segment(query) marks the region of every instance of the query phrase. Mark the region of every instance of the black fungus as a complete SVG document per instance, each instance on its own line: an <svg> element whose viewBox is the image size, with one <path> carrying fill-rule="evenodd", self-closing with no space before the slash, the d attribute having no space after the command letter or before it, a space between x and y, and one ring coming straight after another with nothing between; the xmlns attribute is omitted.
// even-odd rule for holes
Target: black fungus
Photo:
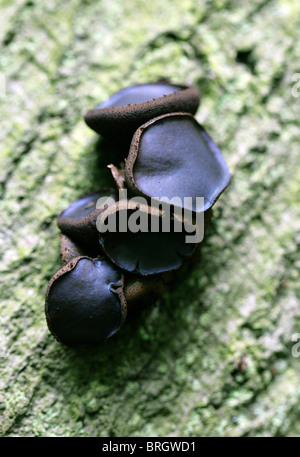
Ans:
<svg viewBox="0 0 300 457"><path fill-rule="evenodd" d="M77 257L57 272L51 280L47 288L45 310L47 318L48 327L57 340L69 346L79 346L96 345L108 339L118 331L126 317L126 302L123 289L124 285L124 278L121 272L112 265L107 260L84 257Z"/></svg>
<svg viewBox="0 0 300 457"><path fill-rule="evenodd" d="M110 202L112 198L115 202L117 199L117 193L116 189L104 188L100 190L83 196L79 199L75 201L65 210L59 215L57 222L58 226L62 232L85 249L88 249L88 254L96 257L99 253L98 233L96 226L98 216L105 210L107 206L105 203L106 197ZM96 207L97 203L101 197L103 200L102 204Z"/></svg>
<svg viewBox="0 0 300 457"><path fill-rule="evenodd" d="M65 345L78 347L96 345L106 341L118 332L126 319L127 311L144 306L149 296L153 298L162 293L165 284L174 279L176 270L188 259L190 266L199 261L201 238L191 242L201 215L204 230L211 217L213 205L229 183L230 175L225 161L218 147L204 128L193 118L200 101L200 93L196 87L173 84L165 80L154 83L140 84L126 88L114 94L107 100L87 112L84 118L87 125L105 137L101 140L113 163L109 165L115 184L115 189L107 188L82 196L60 214L57 223L61 231L60 242L61 269L50 280L46 294L45 310L48 327L56 339ZM204 207L197 207L197 197L204 197Z"/></svg>
<svg viewBox="0 0 300 457"><path fill-rule="evenodd" d="M146 205L136 204L133 202L121 201L112 206L106 211L102 213L102 223L106 230L101 233L100 227L100 243L104 252L111 261L119 267L128 272L143 275L152 275L178 269L181 265L184 259L191 257L196 247L195 243L187 243L185 238L193 233L193 227L190 226L186 227L181 219L175 220L175 216L171 216L170 225L166 227L163 217L168 221L168 216L161 211ZM135 232L131 231L129 226L131 217L134 217L137 223ZM119 227L125 223L124 229ZM152 227L157 227L156 231L153 231ZM181 230L175 232L176 228Z"/></svg>
<svg viewBox="0 0 300 457"><path fill-rule="evenodd" d="M140 127L134 135L125 169L125 181L130 190L135 194L149 198L158 198L166 197L170 199L176 196L180 198L183 209L197 211L196 197L204 197L204 206L201 210L205 211L209 209L228 185L230 177L229 171L225 161L218 147L203 127L189 113L172 113L155 118ZM188 200L184 201L184 197L191 197L190 204Z"/></svg>
<svg viewBox="0 0 300 457"><path fill-rule="evenodd" d="M91 128L101 135L108 137L122 137L127 138L132 136L134 132L140 125L157 116L167 113L180 111L194 114L199 106L200 94L197 88L188 86L171 84L166 82L155 82L157 83L140 84L126 88L112 95L109 99L87 112L84 117L86 123Z"/></svg>

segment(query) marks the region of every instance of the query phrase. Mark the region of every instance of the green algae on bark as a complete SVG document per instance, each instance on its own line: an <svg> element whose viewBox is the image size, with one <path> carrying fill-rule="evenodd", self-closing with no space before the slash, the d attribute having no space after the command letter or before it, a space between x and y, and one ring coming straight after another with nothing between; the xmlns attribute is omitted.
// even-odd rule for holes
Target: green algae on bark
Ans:
<svg viewBox="0 0 300 457"><path fill-rule="evenodd" d="M299 126L300 108L299 99L292 96L292 75L299 72L300 5L298 0L284 0L240 2L234 0L184 1L147 2L137 7L135 2L88 2L73 0L63 5L54 2L1 2L0 38L3 45L0 57L0 70L6 77L7 97L1 97L0 211L1 287L0 430L7 436L299 436L299 359L291 356L291 336L300 329L299 303L299 219ZM54 342L45 325L43 306L46 285L59 265L59 239L56 224L57 214L80 195L112 184L111 172L98 166L104 159L93 132L89 132L81 117L85 111L125 85L166 77L194 85L202 91L202 101L197 120L205 125L221 149L232 173L232 182L220 204L214 206L215 217L208 232L200 263L193 272L182 272L177 286L165 293L155 306L125 325L115 340L107 343L105 352L70 351ZM119 357L126 347L126 357Z"/></svg>

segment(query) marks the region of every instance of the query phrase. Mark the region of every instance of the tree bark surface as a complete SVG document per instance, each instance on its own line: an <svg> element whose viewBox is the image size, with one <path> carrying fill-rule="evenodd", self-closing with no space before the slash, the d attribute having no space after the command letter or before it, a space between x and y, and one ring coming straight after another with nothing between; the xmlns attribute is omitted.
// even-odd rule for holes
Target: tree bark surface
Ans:
<svg viewBox="0 0 300 457"><path fill-rule="evenodd" d="M176 0L137 2L71 0L67 2L7 0L0 5L0 69L3 89L0 95L1 130L0 183L1 290L0 427L2 436L274 436L299 435L300 359L292 356L292 335L300 332L299 281L300 208L299 199L300 166L299 143L300 100L292 76L300 71L300 1ZM111 182L108 153L82 119L83 113L116 91L131 84L156 80L163 77L182 83L195 84L202 92L202 101L196 117L208 130L224 154L232 175L230 186L215 205L213 218L203 246L201 260L192 271L183 268L161 298L128 321L118 335L102 347L91 350L71 350L57 343L47 329L44 313L44 296L48 281L59 268L59 231L56 225L57 215L76 198Z"/></svg>

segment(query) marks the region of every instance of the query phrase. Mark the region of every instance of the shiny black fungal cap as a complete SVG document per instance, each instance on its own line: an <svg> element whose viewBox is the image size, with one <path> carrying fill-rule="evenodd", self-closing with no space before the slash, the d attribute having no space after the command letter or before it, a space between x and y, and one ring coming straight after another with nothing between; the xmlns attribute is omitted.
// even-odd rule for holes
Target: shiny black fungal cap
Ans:
<svg viewBox="0 0 300 457"><path fill-rule="evenodd" d="M87 216L96 209L96 204L98 200L102 195L102 192L92 192L94 193L87 194L83 196L77 200L71 203L69 207L65 210L64 210L60 216L62 218L70 218L75 219L82 218ZM104 192L106 192L106 188L105 190Z"/></svg>
<svg viewBox="0 0 300 457"><path fill-rule="evenodd" d="M126 317L126 302L123 289L124 285L124 279L122 273L106 260L94 259L86 257L77 257L55 274L47 287L45 310L49 329L57 340L69 346L81 346L96 345L108 339L118 331Z"/></svg>
<svg viewBox="0 0 300 457"><path fill-rule="evenodd" d="M144 276L158 274L177 269L180 267L184 259L192 256L196 246L194 243L186 243L186 236L192 234L192 232L186 232L182 223L178 220L182 231L178 232L174 232L174 218L170 222L170 231L164 231L161 211L159 211L147 205L139 205L139 210L134 209L134 201L129 203L130 207L126 207L127 201L121 201L112 206L106 211L102 213L102 218L103 224L108 226L108 230L104 233L100 233L100 243L105 254L113 263L125 271ZM138 217L145 222L145 217L147 220L148 231L140 231L132 232L131 230L121 231L118 225L121 220L129 222L131 217ZM113 214L116 218L116 230L109 230L109 219ZM158 231L151 231L151 223L153 223L158 227Z"/></svg>
<svg viewBox="0 0 300 457"><path fill-rule="evenodd" d="M125 183L135 195L157 198L166 197L170 199L177 195L182 201L182 206L189 210L197 211L195 197L204 197L204 211L209 210L228 185L230 178L228 167L219 149L207 132L189 113L172 113L155 118L140 127L136 132L133 138L125 168ZM192 205L184 204L184 197L192 197Z"/></svg>
<svg viewBox="0 0 300 457"><path fill-rule="evenodd" d="M194 115L199 105L200 94L197 88L183 85L177 85L160 81L155 83L140 84L126 88L114 94L107 100L87 112L84 117L86 123L91 128L101 135L109 137L121 136L126 137L131 137L136 129L142 124L149 120L162 114L180 111L188 112Z"/></svg>
<svg viewBox="0 0 300 457"><path fill-rule="evenodd" d="M96 226L97 218L107 207L105 203L106 198L115 201L117 198L117 192L115 189L107 188L103 188L98 191L83 196L79 199L75 201L65 210L59 215L57 222L58 226L62 232L85 249L88 249L88 254L96 257L99 252L98 234ZM103 203L96 209L96 204L100 198L103 198Z"/></svg>

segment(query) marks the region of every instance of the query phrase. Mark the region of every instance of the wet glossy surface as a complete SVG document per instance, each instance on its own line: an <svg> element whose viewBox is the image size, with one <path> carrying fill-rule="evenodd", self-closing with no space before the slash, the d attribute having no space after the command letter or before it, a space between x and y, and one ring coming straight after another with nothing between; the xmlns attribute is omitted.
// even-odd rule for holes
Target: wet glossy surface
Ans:
<svg viewBox="0 0 300 457"><path fill-rule="evenodd" d="M154 83L150 84L143 84L129 87L122 90L112 95L109 99L98 105L95 109L101 109L111 107L116 107L125 106L129 104L133 104L145 102L149 100L164 96L181 90L181 87L164 83Z"/></svg>
<svg viewBox="0 0 300 457"><path fill-rule="evenodd" d="M59 277L55 280L50 289L47 299L46 311L52 331L60 341L68 345L81 345L98 344L114 334L120 327L122 320L122 308L119 295L111 291L111 285L118 283L121 279L121 274L106 260L96 260L81 258L75 268Z"/></svg>
<svg viewBox="0 0 300 457"><path fill-rule="evenodd" d="M146 195L160 198L164 196L170 199L176 196L182 200L182 206L188 209L196 210L196 197L204 197L204 210L210 208L220 193L227 186L230 176L226 163L220 151L208 133L190 116L170 116L161 119L148 126L141 135L136 160L133 167L133 177L138 188ZM184 203L184 197L192 197L192 204Z"/></svg>
<svg viewBox="0 0 300 457"><path fill-rule="evenodd" d="M134 233L129 231L125 232L107 233L99 239L107 256L121 268L127 271L147 275L159 273L176 269L182 264L183 258L191 256L195 248L195 244L191 243L186 243L186 233L182 231L177 233L169 232L150 232L151 225L149 220L149 232L140 232Z"/></svg>
<svg viewBox="0 0 300 457"><path fill-rule="evenodd" d="M60 216L62 218L80 218L85 217L92 213L96 209L96 205L99 198L107 197L108 198L112 196L111 189L105 189L102 191L92 193L79 199L75 201L65 210L63 212Z"/></svg>

